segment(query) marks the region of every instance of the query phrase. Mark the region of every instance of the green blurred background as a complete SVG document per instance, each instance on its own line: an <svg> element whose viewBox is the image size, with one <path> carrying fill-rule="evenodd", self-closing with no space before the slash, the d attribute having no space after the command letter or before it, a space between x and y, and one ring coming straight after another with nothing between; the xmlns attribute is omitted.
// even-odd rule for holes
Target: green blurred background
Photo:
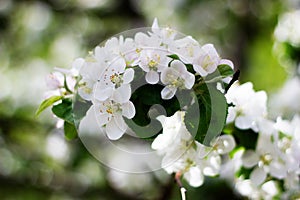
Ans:
<svg viewBox="0 0 300 200"><path fill-rule="evenodd" d="M43 98L43 94L46 90L45 77L55 66L68 68L75 57L83 57L98 44L114 34L133 28L151 26L153 19L157 17L161 25L168 25L183 33L191 35L201 43L213 43L222 57L233 60L236 68L241 70L241 82L253 81L255 89L265 89L269 94L280 88L288 76L284 67L280 65L273 52L274 38L273 33L280 14L300 5L298 1L262 0L213 0L207 1L201 0L63 0L0 0L0 199L14 200L49 199L53 200L84 199L180 199L179 191L172 179L162 173L158 174L132 175L114 172L102 165L87 152L79 140L69 141L64 139L62 130L55 128L56 122L48 109L38 119L33 116ZM200 188L188 188L188 199L236 199L240 198L230 189L230 185L219 179L206 179L206 183Z"/></svg>

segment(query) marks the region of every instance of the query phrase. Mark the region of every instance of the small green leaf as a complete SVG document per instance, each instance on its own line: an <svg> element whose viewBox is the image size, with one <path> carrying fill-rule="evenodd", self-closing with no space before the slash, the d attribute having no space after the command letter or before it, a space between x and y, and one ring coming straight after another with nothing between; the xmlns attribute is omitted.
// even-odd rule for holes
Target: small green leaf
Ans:
<svg viewBox="0 0 300 200"><path fill-rule="evenodd" d="M69 99L63 99L61 103L52 107L52 112L58 117L72 124L74 123L74 119L72 109L72 101Z"/></svg>
<svg viewBox="0 0 300 200"><path fill-rule="evenodd" d="M171 54L173 55L168 55L168 57L173 59L176 60L180 60L179 56L175 54Z"/></svg>
<svg viewBox="0 0 300 200"><path fill-rule="evenodd" d="M224 64L220 65L217 67L217 68L219 72L222 76L227 77L233 75L234 73L233 69L228 65Z"/></svg>
<svg viewBox="0 0 300 200"><path fill-rule="evenodd" d="M43 101L40 105L35 114L35 116L39 116L39 114L47 108L52 105L56 102L62 99L64 97L60 96L53 96Z"/></svg>
<svg viewBox="0 0 300 200"><path fill-rule="evenodd" d="M77 138L78 135L77 130L74 124L68 123L70 122L65 121L64 124L64 131L65 137L69 140L71 140Z"/></svg>

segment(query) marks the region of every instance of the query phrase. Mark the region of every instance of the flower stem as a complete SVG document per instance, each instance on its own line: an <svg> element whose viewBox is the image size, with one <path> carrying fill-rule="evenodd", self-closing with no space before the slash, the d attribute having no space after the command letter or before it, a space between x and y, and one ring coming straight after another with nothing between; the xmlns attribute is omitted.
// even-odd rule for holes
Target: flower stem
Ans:
<svg viewBox="0 0 300 200"><path fill-rule="evenodd" d="M180 189L181 195L182 200L186 200L186 189L184 188L180 179L182 175L182 174L181 172L177 172L175 175L175 178L176 182Z"/></svg>

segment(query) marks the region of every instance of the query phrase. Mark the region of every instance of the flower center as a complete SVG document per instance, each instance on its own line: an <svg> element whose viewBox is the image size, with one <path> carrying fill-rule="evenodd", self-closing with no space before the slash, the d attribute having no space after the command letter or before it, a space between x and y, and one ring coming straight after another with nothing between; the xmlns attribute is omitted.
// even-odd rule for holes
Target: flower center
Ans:
<svg viewBox="0 0 300 200"><path fill-rule="evenodd" d="M118 103L116 103L112 101L109 102L105 103L103 103L103 104L105 108L105 112L111 115L112 115L120 111L121 111L121 105ZM103 113L103 111L104 110L100 109L100 113Z"/></svg>
<svg viewBox="0 0 300 200"><path fill-rule="evenodd" d="M206 55L204 59L203 58L202 67L203 69L207 70L207 69L210 65L214 64L214 63L210 57L209 55Z"/></svg>
<svg viewBox="0 0 300 200"><path fill-rule="evenodd" d="M260 162L258 164L259 166L268 165L270 164L273 159L271 155L269 154L265 154L260 157Z"/></svg>
<svg viewBox="0 0 300 200"><path fill-rule="evenodd" d="M157 65L159 64L160 60L160 56L156 54L155 54L153 59L150 59L149 63L148 61L148 66L150 70L158 71L157 70Z"/></svg>
<svg viewBox="0 0 300 200"><path fill-rule="evenodd" d="M168 74L167 77L168 77L169 87L171 87L184 88L184 79L183 79L179 77L177 77L171 74Z"/></svg>
<svg viewBox="0 0 300 200"><path fill-rule="evenodd" d="M121 86L122 82L123 84L123 78L122 80L123 76L122 74L118 74L116 73L112 75L111 74L110 79L113 84L115 84L116 88Z"/></svg>

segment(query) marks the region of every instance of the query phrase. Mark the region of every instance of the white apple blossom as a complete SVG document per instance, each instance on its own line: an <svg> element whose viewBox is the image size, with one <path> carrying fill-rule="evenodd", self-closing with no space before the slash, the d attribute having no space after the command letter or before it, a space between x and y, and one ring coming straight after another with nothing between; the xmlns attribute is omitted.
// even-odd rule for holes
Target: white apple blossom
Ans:
<svg viewBox="0 0 300 200"><path fill-rule="evenodd" d="M161 39L161 46L163 46L167 47L173 43L177 34L178 33L174 30L168 27L164 27L164 28L159 27L158 21L156 17L154 20L151 28L152 32L148 33L152 36L153 35Z"/></svg>
<svg viewBox="0 0 300 200"><path fill-rule="evenodd" d="M127 128L127 125L124 120L123 117L125 117L129 119L133 118L135 114L135 108L132 102L128 101L128 102L122 104L115 102L112 100L106 100L108 101L101 102L95 101L87 113L87 114L94 115L96 118L97 123L99 127L103 127L105 128L105 132L108 138L112 140L116 140L120 138L125 132ZM89 117L91 116L87 116L87 118Z"/></svg>
<svg viewBox="0 0 300 200"><path fill-rule="evenodd" d="M181 62L177 60L173 60L175 61L172 61L170 67L167 68L162 71L161 76L161 80L164 85L166 85L162 91L161 90L161 95L163 99L171 99L175 94L178 88L181 89L191 89L193 86L195 81L195 77L192 73L188 72L185 65Z"/></svg>
<svg viewBox="0 0 300 200"><path fill-rule="evenodd" d="M111 99L119 103L123 103L128 101L131 95L131 91L130 82L133 80L134 76L134 70L130 68L131 69L126 69L126 64L124 60L125 59L120 58L113 62L110 66L106 67L102 74L102 76L98 78L98 82L96 84L94 88L94 96L97 100L102 101L104 101L108 99Z"/></svg>
<svg viewBox="0 0 300 200"><path fill-rule="evenodd" d="M86 61L86 63L81 69L79 73L80 73L82 79L81 80L79 83L78 90L78 94L84 99L90 101L92 100L94 93L94 89L95 85L99 79L102 75L107 66L108 65L103 62L100 62L95 59L91 57Z"/></svg>
<svg viewBox="0 0 300 200"><path fill-rule="evenodd" d="M207 147L194 140L192 136L186 128L184 121L185 112L179 111L170 117L160 116L157 118L161 123L163 127L163 133L156 137L152 144L153 149L157 150L158 154L163 155L162 166L169 174L174 173L180 173L186 181L193 187L197 187L203 184L204 179L204 175L209 176L214 176L219 173L221 164L221 155L229 152L235 147L235 142L232 136L228 135L223 135L215 139L212 143L212 148Z"/></svg>
<svg viewBox="0 0 300 200"><path fill-rule="evenodd" d="M200 45L199 44L194 38L190 36L186 36L186 37L176 40L170 45L169 44L168 50L172 53L170 54L174 54L178 55L181 60L185 63L191 64L196 56L200 53L201 49Z"/></svg>
<svg viewBox="0 0 300 200"><path fill-rule="evenodd" d="M225 96L229 104L233 104L233 106L229 106L228 111L227 123L234 122L236 127L242 129L248 129L250 128L257 132L258 130L258 123L266 117L267 113L267 109L266 105L267 101L267 94L263 91L256 92L253 90L253 86L251 82L243 83L245 84L239 85L237 81L236 83L232 85Z"/></svg>
<svg viewBox="0 0 300 200"><path fill-rule="evenodd" d="M192 65L193 63L194 70L200 74L202 76L206 76L211 73L215 71L219 65L225 64L230 66L233 70L233 63L229 60L225 59L221 59L216 50L212 44L204 44L206 45L202 46L199 52L196 53L199 54L195 56Z"/></svg>
<svg viewBox="0 0 300 200"><path fill-rule="evenodd" d="M48 98L52 96L63 96L67 94L69 95L75 91L76 79L79 75L79 71L83 66L85 62L83 58L78 58L74 60L72 64L71 69L68 69L55 67L55 72L49 74L46 78L46 81L47 87L51 90L46 93L46 98Z"/></svg>
<svg viewBox="0 0 300 200"><path fill-rule="evenodd" d="M117 58L121 57L125 59L127 65L132 65L136 56L135 52L136 48L134 41L132 38L125 38L121 35L118 37L120 38L114 37L106 41L104 46L103 47L99 47L99 46L95 48L95 56L96 60L100 62L104 62L109 64L115 60Z"/></svg>
<svg viewBox="0 0 300 200"><path fill-rule="evenodd" d="M166 68L168 67L168 64L171 59L167 57L167 52L165 51L153 49L144 49L140 54L140 65L139 65L146 73L145 80L146 78L147 83L151 84L155 84L159 82L159 72L161 72Z"/></svg>

